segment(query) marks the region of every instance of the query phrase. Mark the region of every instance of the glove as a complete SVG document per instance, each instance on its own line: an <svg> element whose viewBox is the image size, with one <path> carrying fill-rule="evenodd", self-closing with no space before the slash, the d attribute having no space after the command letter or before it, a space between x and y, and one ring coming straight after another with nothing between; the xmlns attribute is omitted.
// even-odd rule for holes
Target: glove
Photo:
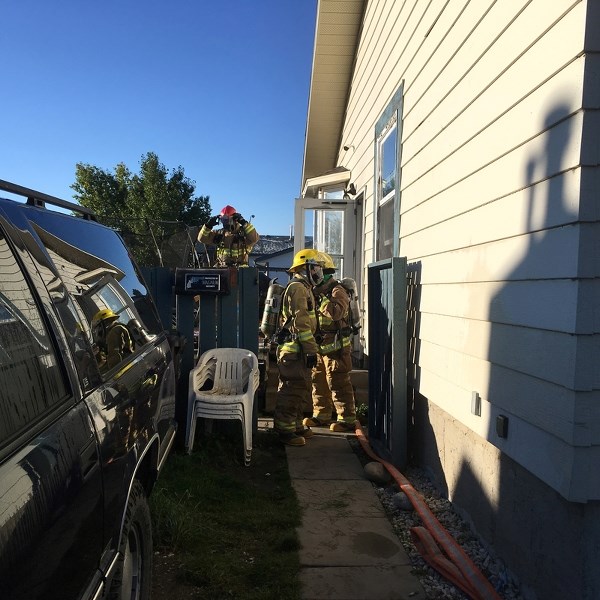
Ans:
<svg viewBox="0 0 600 600"><path fill-rule="evenodd" d="M240 213L235 213L231 216L233 220L238 222L242 226L246 224L247 222Z"/></svg>
<svg viewBox="0 0 600 600"><path fill-rule="evenodd" d="M317 355L313 354L307 354L305 357L305 364L306 368L312 369L312 368L316 367L317 363Z"/></svg>
<svg viewBox="0 0 600 600"><path fill-rule="evenodd" d="M211 229L216 226L219 222L219 216L213 216L207 221L206 225Z"/></svg>

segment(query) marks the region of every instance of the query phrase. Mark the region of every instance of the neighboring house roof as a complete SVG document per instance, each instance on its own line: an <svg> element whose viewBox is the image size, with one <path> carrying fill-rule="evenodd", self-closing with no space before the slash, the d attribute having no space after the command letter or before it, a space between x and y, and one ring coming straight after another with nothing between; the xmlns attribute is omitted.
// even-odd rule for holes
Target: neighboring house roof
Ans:
<svg viewBox="0 0 600 600"><path fill-rule="evenodd" d="M251 255L252 259L259 262L285 254L294 248L294 238L287 236L268 236L266 235L261 237L253 248ZM305 247L312 247L312 236L305 236Z"/></svg>
<svg viewBox="0 0 600 600"><path fill-rule="evenodd" d="M294 242L293 237L289 236L283 236L261 235L258 241L254 246L251 254L253 257L257 255L268 255L279 252L293 246Z"/></svg>
<svg viewBox="0 0 600 600"><path fill-rule="evenodd" d="M253 256L254 261L260 263L266 260L271 260L277 257L282 256L288 254L293 251L293 246L272 253Z"/></svg>
<svg viewBox="0 0 600 600"><path fill-rule="evenodd" d="M314 50L306 131L302 180L303 187L306 179L321 175L336 167L337 156L341 143L341 135L349 89L366 0L319 0L315 34Z"/></svg>

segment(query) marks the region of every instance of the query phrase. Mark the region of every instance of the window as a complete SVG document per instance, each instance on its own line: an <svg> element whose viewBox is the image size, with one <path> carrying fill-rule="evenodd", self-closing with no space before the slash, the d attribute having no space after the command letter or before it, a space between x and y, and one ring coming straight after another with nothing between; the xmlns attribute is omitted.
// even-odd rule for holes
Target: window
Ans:
<svg viewBox="0 0 600 600"><path fill-rule="evenodd" d="M77 313L82 315L85 322L82 328L88 337L100 372L106 372L126 361L149 341L154 338L162 329L149 293L129 257L128 252L121 240L113 231L86 221L70 221L67 226L61 216L48 212L41 212L31 216L36 220L34 227L61 275L62 282L77 303ZM40 268L41 273L49 290L53 284L51 270Z"/></svg>
<svg viewBox="0 0 600 600"><path fill-rule="evenodd" d="M397 129L395 121L390 127L388 132L383 137L381 144L381 188L382 203L386 202L393 197L396 185L396 171L397 155L396 151L397 143Z"/></svg>
<svg viewBox="0 0 600 600"><path fill-rule="evenodd" d="M400 87L377 123L375 130L376 150L376 175L375 246L376 260L381 260L392 257L400 251L396 242L399 238L399 219L400 193L399 189L400 169L399 143L401 138L400 132L401 128L402 87Z"/></svg>
<svg viewBox="0 0 600 600"><path fill-rule="evenodd" d="M344 240L343 233L344 211L328 209L315 211L314 246L317 249L328 253L337 267L337 274L343 273L343 252ZM340 197L343 191L340 193Z"/></svg>
<svg viewBox="0 0 600 600"><path fill-rule="evenodd" d="M389 124L388 128L378 141L379 164L379 174L378 179L379 183L378 196L379 200L377 210L377 256L379 260L392 257L394 252L394 206L396 187L397 157L397 129L395 119Z"/></svg>
<svg viewBox="0 0 600 600"><path fill-rule="evenodd" d="M7 275L0 280L0 444L14 439L21 431L40 420L69 396L59 361L33 293L24 277L3 233L0 230L0 270Z"/></svg>
<svg viewBox="0 0 600 600"><path fill-rule="evenodd" d="M79 297L81 304L88 307L93 306L93 310L89 312L91 319L92 337L94 345L94 355L101 372L109 370L125 360L151 338L142 327L132 302L128 298L126 293L117 280L111 275L106 275ZM104 315L101 319L97 317Z"/></svg>

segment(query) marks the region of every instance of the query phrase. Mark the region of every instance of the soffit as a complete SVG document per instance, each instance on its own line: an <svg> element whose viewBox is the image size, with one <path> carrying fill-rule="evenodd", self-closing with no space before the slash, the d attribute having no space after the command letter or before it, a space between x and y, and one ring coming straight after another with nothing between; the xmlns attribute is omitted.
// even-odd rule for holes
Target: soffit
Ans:
<svg viewBox="0 0 600 600"><path fill-rule="evenodd" d="M366 0L318 0L312 71L306 130L302 182L303 188L307 178L318 176L335 168L351 79L362 20L364 7Z"/></svg>

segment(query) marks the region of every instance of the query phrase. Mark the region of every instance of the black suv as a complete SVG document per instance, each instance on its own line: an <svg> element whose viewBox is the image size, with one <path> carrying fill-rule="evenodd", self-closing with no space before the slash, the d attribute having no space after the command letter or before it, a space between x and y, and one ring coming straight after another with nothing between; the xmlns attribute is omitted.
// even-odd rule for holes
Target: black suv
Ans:
<svg viewBox="0 0 600 600"><path fill-rule="evenodd" d="M150 293L119 234L97 222L91 210L0 180L0 189L26 198L26 202L0 198L0 597L4 600L61 599L142 599L150 596L152 545L151 523L147 499L174 440L176 376L173 347L160 322Z"/></svg>

